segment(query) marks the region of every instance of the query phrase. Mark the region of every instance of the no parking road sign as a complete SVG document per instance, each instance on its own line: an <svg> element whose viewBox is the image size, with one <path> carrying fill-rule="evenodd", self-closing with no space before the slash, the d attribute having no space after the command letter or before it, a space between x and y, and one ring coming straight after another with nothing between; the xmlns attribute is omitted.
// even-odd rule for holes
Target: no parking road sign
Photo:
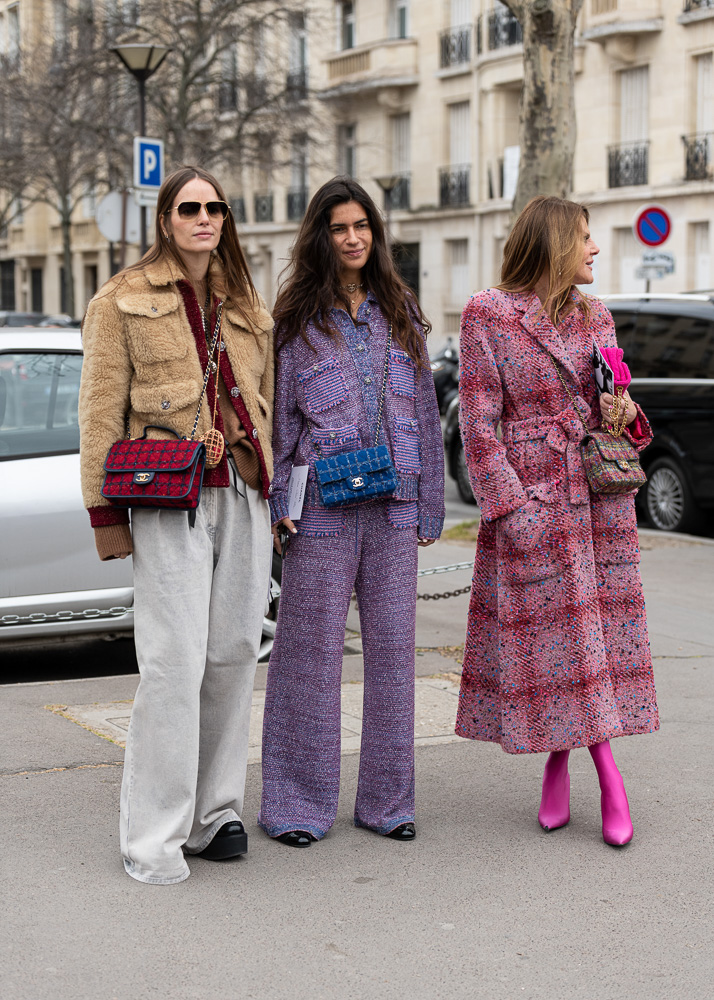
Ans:
<svg viewBox="0 0 714 1000"><path fill-rule="evenodd" d="M667 240L671 232L672 225L671 218L665 209L657 205L649 205L640 210L637 214L633 224L633 230L636 237L640 242L649 247L659 246Z"/></svg>
<svg viewBox="0 0 714 1000"><path fill-rule="evenodd" d="M164 167L164 149L162 140L141 137L134 137L134 186L138 189L157 193L163 181Z"/></svg>

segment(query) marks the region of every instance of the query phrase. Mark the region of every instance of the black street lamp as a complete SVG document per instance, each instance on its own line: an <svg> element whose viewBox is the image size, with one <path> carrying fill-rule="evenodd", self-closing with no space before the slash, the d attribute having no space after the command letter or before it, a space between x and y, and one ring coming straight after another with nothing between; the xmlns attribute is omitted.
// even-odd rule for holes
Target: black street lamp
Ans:
<svg viewBox="0 0 714 1000"><path fill-rule="evenodd" d="M118 57L125 67L137 79L139 95L139 135L144 137L146 125L146 119L145 81L157 71L172 48L161 45L133 43L113 46L109 48ZM146 205L140 205L141 253L143 257L147 250L146 227Z"/></svg>

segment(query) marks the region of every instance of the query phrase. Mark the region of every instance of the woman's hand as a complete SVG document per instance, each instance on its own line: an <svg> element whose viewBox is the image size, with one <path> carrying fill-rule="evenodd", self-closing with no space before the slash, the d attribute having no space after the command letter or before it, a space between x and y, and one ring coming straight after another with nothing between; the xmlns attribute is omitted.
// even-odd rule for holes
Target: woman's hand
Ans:
<svg viewBox="0 0 714 1000"><path fill-rule="evenodd" d="M600 397L600 406L602 418L608 425L612 425L614 421L614 415L613 408L615 400L612 394L604 393ZM629 426L637 417L637 409L628 392L623 392L622 401L626 406L626 415L625 426Z"/></svg>
<svg viewBox="0 0 714 1000"><path fill-rule="evenodd" d="M279 530L282 525L292 534L296 534L297 530L292 520L288 517L284 517L279 521L272 525L271 529L273 537L273 545L276 552L281 555L283 554L283 550L279 535Z"/></svg>
<svg viewBox="0 0 714 1000"><path fill-rule="evenodd" d="M437 540L430 538L424 538L418 537L418 546L422 547L426 547L433 544Z"/></svg>

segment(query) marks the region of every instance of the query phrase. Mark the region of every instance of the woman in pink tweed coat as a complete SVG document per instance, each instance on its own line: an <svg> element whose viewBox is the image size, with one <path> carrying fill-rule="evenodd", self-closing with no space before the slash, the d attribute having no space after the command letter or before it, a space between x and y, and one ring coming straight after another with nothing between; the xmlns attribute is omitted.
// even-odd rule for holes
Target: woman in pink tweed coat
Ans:
<svg viewBox="0 0 714 1000"><path fill-rule="evenodd" d="M461 427L472 486L481 511L456 732L467 738L498 742L509 753L551 752L545 767L539 821L546 831L565 825L570 820L568 758L571 749L588 746L599 774L605 842L618 846L630 842L633 833L625 787L610 750L611 737L656 731L659 725L641 580L633 494L605 498L590 494L578 447L585 432L555 368L559 369L590 428L609 416L612 396L598 397L592 359L593 340L601 347L616 346L614 320L601 302L578 291L575 286L591 282L593 257L599 252L588 231L589 217L586 208L558 198L534 198L519 216L505 246L501 285L473 296L462 314L460 383ZM640 450L651 441L651 429L642 411L627 397L627 437Z"/></svg>

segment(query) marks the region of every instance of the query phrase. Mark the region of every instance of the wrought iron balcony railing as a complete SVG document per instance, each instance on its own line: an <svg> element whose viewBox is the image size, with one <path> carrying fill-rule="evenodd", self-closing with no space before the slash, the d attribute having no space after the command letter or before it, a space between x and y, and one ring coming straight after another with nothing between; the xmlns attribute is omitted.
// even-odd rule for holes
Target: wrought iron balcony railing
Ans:
<svg viewBox="0 0 714 1000"><path fill-rule="evenodd" d="M496 50L522 43L523 35L520 23L508 9L495 9L488 14L488 30L489 50Z"/></svg>
<svg viewBox="0 0 714 1000"><path fill-rule="evenodd" d="M701 9L714 8L714 0L684 0L683 11L685 13L692 12Z"/></svg>
<svg viewBox="0 0 714 1000"><path fill-rule="evenodd" d="M468 205L470 200L470 165L460 165L442 168L439 175L440 207L455 207Z"/></svg>
<svg viewBox="0 0 714 1000"><path fill-rule="evenodd" d="M405 210L410 208L410 173L402 173L397 182L390 192L385 192L385 209L396 210Z"/></svg>
<svg viewBox="0 0 714 1000"><path fill-rule="evenodd" d="M308 190L305 186L291 189L287 193L287 203L286 207L287 213L287 217L289 221L300 221L303 217L307 207L308 201Z"/></svg>
<svg viewBox="0 0 714 1000"><path fill-rule="evenodd" d="M273 222L273 194L266 194L264 195L254 195L254 214L256 223Z"/></svg>
<svg viewBox="0 0 714 1000"><path fill-rule="evenodd" d="M610 188L648 184L648 153L649 141L644 142L619 144L608 147L608 184Z"/></svg>
<svg viewBox="0 0 714 1000"><path fill-rule="evenodd" d="M443 32L440 37L440 47L441 59L440 64L442 69L450 68L469 63L471 59L471 37L472 31L471 24L459 27L455 27Z"/></svg>
<svg viewBox="0 0 714 1000"><path fill-rule="evenodd" d="M685 180L710 180L714 174L714 132L704 132L681 137L685 146Z"/></svg>

